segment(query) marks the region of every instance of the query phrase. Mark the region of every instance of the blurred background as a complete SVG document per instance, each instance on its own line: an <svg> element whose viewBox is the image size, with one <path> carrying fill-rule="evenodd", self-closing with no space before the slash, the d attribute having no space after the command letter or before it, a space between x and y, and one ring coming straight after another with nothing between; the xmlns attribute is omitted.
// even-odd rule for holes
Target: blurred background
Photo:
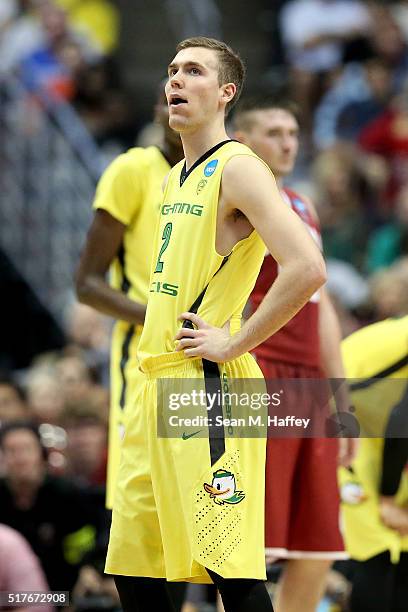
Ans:
<svg viewBox="0 0 408 612"><path fill-rule="evenodd" d="M102 510L106 465L106 433L109 401L108 378L111 321L74 300L73 275L91 218L95 186L103 170L115 156L131 147L160 143L161 129L152 119L159 85L179 39L203 34L224 40L241 53L248 70L246 93L268 92L285 84L301 109L301 149L296 169L287 184L313 198L320 217L329 275L328 287L340 316L344 336L371 322L408 313L408 1L322 0L17 0L0 0L0 422L34 420L40 427L40 438L24 427L9 432L3 440L1 471L17 481L32 478L32 496L44 470L76 486L62 491L57 482L47 491L57 508L46 518L21 516L21 523L8 521L0 484L0 523L6 523L23 533L40 560L50 587L77 587L77 610L93 607L81 603L83 594L94 589L105 607L115 606L114 588L101 573L109 519ZM74 523L66 533L55 518L63 507ZM9 500L10 510L24 507L25 500ZM52 553L61 567L46 561ZM83 504L81 518L73 509ZM38 522L35 534L30 521Z"/></svg>

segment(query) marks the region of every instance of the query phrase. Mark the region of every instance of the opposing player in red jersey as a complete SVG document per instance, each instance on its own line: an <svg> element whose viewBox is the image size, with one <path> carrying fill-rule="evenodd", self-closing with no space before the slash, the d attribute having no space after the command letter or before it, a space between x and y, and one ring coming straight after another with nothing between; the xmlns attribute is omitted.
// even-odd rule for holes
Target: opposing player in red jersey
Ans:
<svg viewBox="0 0 408 612"><path fill-rule="evenodd" d="M277 612L314 612L323 593L327 574L333 560L346 557L338 525L339 517L339 499L336 473L339 449L337 440L324 438L298 438L272 438L268 440L266 474L266 547L267 559L287 559L278 590L276 608ZM340 351L341 334L336 314L324 289L318 291L290 322L253 351L266 379L312 379L344 377ZM308 199L282 186L283 179L292 172L298 151L299 139L299 127L294 106L286 99L263 98L244 100L235 113L235 138L246 144L269 165L280 187L283 198L302 219L317 242L321 243L318 219L314 207ZM270 254L266 254L251 300L252 310L256 309L278 274L278 265ZM336 396L342 410L348 409L348 391L343 389ZM299 391L296 400L305 408L314 400ZM342 463L348 463L352 444L345 444Z"/></svg>

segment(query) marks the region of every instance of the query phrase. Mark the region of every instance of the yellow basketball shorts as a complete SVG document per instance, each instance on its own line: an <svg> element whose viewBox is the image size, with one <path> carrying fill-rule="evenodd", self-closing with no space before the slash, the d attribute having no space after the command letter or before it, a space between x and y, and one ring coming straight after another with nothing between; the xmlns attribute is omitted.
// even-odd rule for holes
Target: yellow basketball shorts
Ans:
<svg viewBox="0 0 408 612"><path fill-rule="evenodd" d="M209 428L199 436L158 437L157 416L162 413L160 385L170 380L172 391L182 389L187 379L200 379L206 386L208 374L204 367L210 363L197 359L186 359L182 353L170 353L145 360L146 379L128 416L116 491L106 568L108 574L165 578L170 581L211 582L205 567L226 578L240 578L265 579L264 538L264 483L266 438L241 438L230 436L213 438ZM262 374L253 357L247 354L231 362L219 366L213 364L220 379L263 379Z"/></svg>
<svg viewBox="0 0 408 612"><path fill-rule="evenodd" d="M106 506L111 509L113 504L113 498L119 467L121 448L125 430L126 414L131 409L131 405L137 391L142 386L144 379L144 374L140 371L137 356L137 349L143 327L120 321L115 324L112 332L111 349L110 380L110 401L108 447L107 481L106 486Z"/></svg>

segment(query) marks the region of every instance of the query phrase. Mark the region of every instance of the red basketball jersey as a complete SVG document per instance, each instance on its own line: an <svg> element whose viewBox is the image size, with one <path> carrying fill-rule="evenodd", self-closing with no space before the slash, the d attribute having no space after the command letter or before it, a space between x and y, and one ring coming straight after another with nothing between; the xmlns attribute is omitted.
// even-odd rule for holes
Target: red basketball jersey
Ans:
<svg viewBox="0 0 408 612"><path fill-rule="evenodd" d="M318 312L319 292L316 292L305 306L282 328L262 344L255 348L253 352L257 356L275 361L312 366L320 366L318 323ZM321 245L320 227L307 202L298 193L286 188L281 193L283 198L301 218L307 226L314 239ZM265 258L255 286L250 298L251 307L256 310L263 298L276 278L279 271L277 263L269 253Z"/></svg>

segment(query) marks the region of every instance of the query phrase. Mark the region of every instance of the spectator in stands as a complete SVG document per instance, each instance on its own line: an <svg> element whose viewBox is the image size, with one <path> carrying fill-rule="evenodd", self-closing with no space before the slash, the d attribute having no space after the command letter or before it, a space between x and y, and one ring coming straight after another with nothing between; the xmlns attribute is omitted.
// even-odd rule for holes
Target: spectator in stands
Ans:
<svg viewBox="0 0 408 612"><path fill-rule="evenodd" d="M13 22L17 15L18 10L18 6L16 0L2 0L0 7L0 38Z"/></svg>
<svg viewBox="0 0 408 612"><path fill-rule="evenodd" d="M76 581L83 556L95 546L97 537L103 530L99 514L95 525L93 506L86 492L79 489L66 480L51 476L47 473L46 454L37 429L26 423L10 423L0 431L0 445L5 475L0 480L0 521L19 531L28 541L41 562L51 590L70 590Z"/></svg>
<svg viewBox="0 0 408 612"><path fill-rule="evenodd" d="M373 17L373 26L370 38L375 51L378 55L388 66L393 74L393 84L396 91L400 90L406 77L408 66L408 45L397 22L393 17L390 7L386 5L371 2L370 4Z"/></svg>
<svg viewBox="0 0 408 612"><path fill-rule="evenodd" d="M66 319L66 331L68 338L78 346L84 349L103 351L107 348L109 349L111 328L110 319L89 306L73 301L67 312Z"/></svg>
<svg viewBox="0 0 408 612"><path fill-rule="evenodd" d="M404 257L397 261L390 267L385 270L378 271L370 280L372 300L374 307L374 312L375 320L379 321L391 317L398 317L408 312L408 257Z"/></svg>
<svg viewBox="0 0 408 612"><path fill-rule="evenodd" d="M370 293L368 283L364 277L350 264L340 260L334 259L328 259L327 264L328 278L327 289L335 307L339 319L342 332L342 337L345 337L360 327L363 321L366 323L371 321L371 312L369 306Z"/></svg>
<svg viewBox="0 0 408 612"><path fill-rule="evenodd" d="M55 0L57 4L64 8L67 13L69 21L76 30L91 40L93 46L99 50L103 55L112 53L116 48L118 44L120 19L118 10L111 0L77 0Z"/></svg>
<svg viewBox="0 0 408 612"><path fill-rule="evenodd" d="M68 308L65 319L65 327L68 340L78 347L82 349L88 365L95 374L99 382L107 387L109 384L109 362L110 336L112 324L110 319L89 306L73 301Z"/></svg>
<svg viewBox="0 0 408 612"><path fill-rule="evenodd" d="M404 185L396 201L395 211L389 222L373 232L369 238L366 268L369 273L374 272L382 268L389 266L400 257L408 255L408 185Z"/></svg>
<svg viewBox="0 0 408 612"><path fill-rule="evenodd" d="M0 33L0 75L10 74L15 71L23 58L30 53L40 44L43 39L42 31L39 22L37 12L32 0L19 1L17 0L6 0L6 3L1 2L3 19L7 19L3 23Z"/></svg>
<svg viewBox="0 0 408 612"><path fill-rule="evenodd" d="M30 90L35 91L41 90L56 99L70 99L74 96L75 88L75 73L85 64L95 61L99 55L88 40L69 27L66 16L65 11L51 0L37 0L39 21L42 32L43 40L21 61L20 68L23 81Z"/></svg>
<svg viewBox="0 0 408 612"><path fill-rule="evenodd" d="M369 41L361 40L359 44L359 60L347 63L322 98L316 110L314 120L314 142L319 149L331 147L339 139L354 140L364 125L372 118L378 115L384 108L392 91L393 74L386 61L377 54Z"/></svg>
<svg viewBox="0 0 408 612"><path fill-rule="evenodd" d="M28 373L26 384L27 394L27 400L32 417L37 424L46 423L58 425L60 423L60 419L63 408L63 399L53 364L47 365L39 365L32 368Z"/></svg>
<svg viewBox="0 0 408 612"><path fill-rule="evenodd" d="M15 530L5 525L0 523L0 593L17 593L23 591L36 591L47 592L49 588L42 569L38 559L23 536ZM51 604L43 603L39 604L31 603L24 603L16 608L21 612L51 612L55 609ZM4 605L3 609L8 608L3 601Z"/></svg>
<svg viewBox="0 0 408 612"><path fill-rule="evenodd" d="M22 419L23 420L28 418L28 409L25 400L25 396L22 389L14 380L10 374L0 372L0 427L9 421Z"/></svg>
<svg viewBox="0 0 408 612"><path fill-rule="evenodd" d="M360 134L359 143L363 150L370 154L381 156L387 163L389 170L389 176L384 207L384 214L389 214L402 187L408 183L408 82L407 80L400 95L393 99L384 112L365 127Z"/></svg>
<svg viewBox="0 0 408 612"><path fill-rule="evenodd" d="M405 42L408 42L408 0L400 0L394 3L391 7L391 12L400 29L404 36Z"/></svg>
<svg viewBox="0 0 408 612"><path fill-rule="evenodd" d="M318 95L319 80L322 74L328 75L341 65L343 44L347 41L366 33L371 27L370 13L362 2L351 0L292 0L283 7L280 17L282 36L288 61L292 69L292 80L294 96L304 114L304 119L309 129L311 128L311 112Z"/></svg>
<svg viewBox="0 0 408 612"><path fill-rule="evenodd" d="M134 103L123 88L118 76L118 70L113 61L105 59L81 69L76 80L76 93L73 104L90 132L99 144L105 147L109 145L111 149L117 146L112 155L118 154L125 149L134 146L137 129L137 124L134 112Z"/></svg>
<svg viewBox="0 0 408 612"><path fill-rule="evenodd" d="M201 0L199 3L195 0L165 0L165 7L167 11L169 21L176 39L181 40L193 36L209 36L222 41L222 34L221 13L214 0Z"/></svg>
<svg viewBox="0 0 408 612"><path fill-rule="evenodd" d="M338 114L336 129L336 136L341 140L347 140L355 142L363 128L372 120L373 120L384 111L388 103L392 93L392 73L387 64L379 57L373 57L365 62L363 68L369 89L369 95L364 99L356 101L346 104L342 111Z"/></svg>
<svg viewBox="0 0 408 612"><path fill-rule="evenodd" d="M364 260L369 227L368 228L365 210L370 207L375 209L371 202L366 202L369 191L366 178L358 162L357 156L353 147L344 145L338 145L319 154L313 164L312 171L317 191L317 197L316 204L321 221L324 250L328 259L339 259L349 263L358 269L362 267Z"/></svg>
<svg viewBox="0 0 408 612"><path fill-rule="evenodd" d="M107 441L108 396L106 398L106 405L101 407L99 394L90 392L87 397L66 403L61 422L67 433L67 440L66 457L67 463L66 476L80 484L86 486L95 485L104 486L106 481Z"/></svg>
<svg viewBox="0 0 408 612"><path fill-rule="evenodd" d="M67 351L59 356L55 364L55 373L60 395L64 402L80 400L87 396L93 384L90 370L85 360L80 351L72 350L71 354Z"/></svg>

